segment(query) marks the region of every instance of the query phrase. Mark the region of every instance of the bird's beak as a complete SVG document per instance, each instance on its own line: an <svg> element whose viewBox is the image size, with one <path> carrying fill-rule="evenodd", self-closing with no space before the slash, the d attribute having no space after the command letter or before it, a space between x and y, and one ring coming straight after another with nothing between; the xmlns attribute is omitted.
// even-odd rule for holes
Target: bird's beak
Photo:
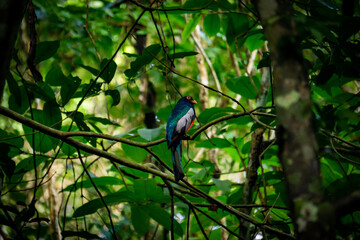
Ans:
<svg viewBox="0 0 360 240"><path fill-rule="evenodd" d="M193 99L191 102L191 103L196 104L198 103Z"/></svg>

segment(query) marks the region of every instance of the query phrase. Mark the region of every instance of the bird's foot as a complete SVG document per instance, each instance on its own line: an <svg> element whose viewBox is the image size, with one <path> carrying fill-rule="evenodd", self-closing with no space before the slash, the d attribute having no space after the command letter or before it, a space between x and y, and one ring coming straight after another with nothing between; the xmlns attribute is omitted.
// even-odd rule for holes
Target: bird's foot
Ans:
<svg viewBox="0 0 360 240"><path fill-rule="evenodd" d="M190 136L186 134L185 134L182 139L185 140L190 140L191 136Z"/></svg>

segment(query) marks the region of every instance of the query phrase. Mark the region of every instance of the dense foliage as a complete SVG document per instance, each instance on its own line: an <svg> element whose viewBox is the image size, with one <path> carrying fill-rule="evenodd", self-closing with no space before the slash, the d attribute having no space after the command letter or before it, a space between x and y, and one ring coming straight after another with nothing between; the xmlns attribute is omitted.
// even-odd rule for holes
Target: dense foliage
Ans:
<svg viewBox="0 0 360 240"><path fill-rule="evenodd" d="M359 36L360 15L358 2L331 0L292 1L287 3L291 11L287 17L296 26L297 34L284 41L283 51L274 53L268 46L258 9L263 6L248 1L218 0L157 1L71 0L30 0L16 39L1 103L0 116L0 184L0 234L3 238L34 239L58 239L77 236L86 239L157 239L168 237L175 239L274 239L293 238L305 229L308 221L317 222L339 239L358 239L360 232L359 192L360 184L360 119L359 76L360 49ZM286 173L277 154L282 143L278 138L276 104L301 113L305 109L293 109L291 104L301 100L300 92L291 92L285 97L275 97L273 92L271 60L273 53L285 59L295 51L305 69L312 101L312 111L319 167L321 207L305 201L303 209L288 195ZM183 146L183 164L187 178L176 184L173 179L171 157L164 138L166 121L177 99L189 95L197 100L196 111L198 117ZM335 212L330 221L324 211ZM276 1L268 1L269 12ZM299 174L306 174L299 166Z"/></svg>

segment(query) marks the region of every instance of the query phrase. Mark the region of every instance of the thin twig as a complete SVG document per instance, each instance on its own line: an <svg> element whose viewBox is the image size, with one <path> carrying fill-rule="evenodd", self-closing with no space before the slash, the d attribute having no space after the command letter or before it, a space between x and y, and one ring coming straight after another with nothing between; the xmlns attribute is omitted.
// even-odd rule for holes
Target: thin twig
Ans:
<svg viewBox="0 0 360 240"><path fill-rule="evenodd" d="M108 213L109 218L112 229L112 232L114 239L117 239L115 228L112 220L111 213L111 212L103 197L101 193L97 187L91 176L88 171L82 159L81 154L79 149L77 147L78 156L84 170L89 178L90 181L100 198L106 209Z"/></svg>

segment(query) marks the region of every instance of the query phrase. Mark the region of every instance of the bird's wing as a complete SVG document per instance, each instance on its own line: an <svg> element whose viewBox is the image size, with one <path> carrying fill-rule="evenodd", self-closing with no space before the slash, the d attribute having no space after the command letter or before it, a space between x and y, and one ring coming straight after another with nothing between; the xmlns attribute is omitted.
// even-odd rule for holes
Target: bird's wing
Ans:
<svg viewBox="0 0 360 240"><path fill-rule="evenodd" d="M190 108L178 121L176 126L175 129L174 133L178 135L185 135L185 133L189 130L193 123L195 118L195 113L193 108Z"/></svg>

